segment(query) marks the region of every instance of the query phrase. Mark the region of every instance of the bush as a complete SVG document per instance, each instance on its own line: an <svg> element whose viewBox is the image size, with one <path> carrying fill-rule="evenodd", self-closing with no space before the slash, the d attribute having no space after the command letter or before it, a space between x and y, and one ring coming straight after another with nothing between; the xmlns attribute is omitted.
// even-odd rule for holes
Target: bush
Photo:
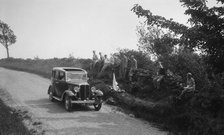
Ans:
<svg viewBox="0 0 224 135"><path fill-rule="evenodd" d="M185 51L181 52L177 53L179 54L175 54L165 57L164 57L159 60L163 62L165 67L170 70L174 73L182 77L184 82L186 82L186 75L188 72L192 73L194 80L195 78L196 85L196 89L199 90L204 89L202 88L207 87L208 81L208 79L206 71L206 66L203 60L203 57L189 51Z"/></svg>
<svg viewBox="0 0 224 135"><path fill-rule="evenodd" d="M224 129L224 97L224 91L220 86L216 84L213 84L206 88L201 89L201 92L196 94L193 96L184 99L183 100L178 102L183 102L178 104L173 104L172 110L173 108L173 110L171 114L165 114L170 116L171 117L165 119L166 123L170 124L170 128L174 129L178 131L183 131L189 133L187 134L202 135L220 135L223 133Z"/></svg>

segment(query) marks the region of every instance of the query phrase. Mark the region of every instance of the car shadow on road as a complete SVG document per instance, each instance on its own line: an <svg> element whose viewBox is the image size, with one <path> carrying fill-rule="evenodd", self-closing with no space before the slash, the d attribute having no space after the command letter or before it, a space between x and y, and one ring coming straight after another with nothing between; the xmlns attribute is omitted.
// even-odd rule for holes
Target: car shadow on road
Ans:
<svg viewBox="0 0 224 135"><path fill-rule="evenodd" d="M65 113L66 111L64 107L64 103L62 102L56 101L52 102L47 98L41 98L43 99L33 100L29 100L25 101L26 104L32 108L47 109L47 112L50 113ZM81 112L90 111L94 111L93 107L82 105L77 104L73 104L73 107L71 112Z"/></svg>

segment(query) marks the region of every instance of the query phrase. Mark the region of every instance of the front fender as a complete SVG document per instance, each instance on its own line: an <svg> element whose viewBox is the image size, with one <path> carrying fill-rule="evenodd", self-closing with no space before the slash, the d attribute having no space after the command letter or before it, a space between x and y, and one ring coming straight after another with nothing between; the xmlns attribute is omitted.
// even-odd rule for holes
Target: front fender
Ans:
<svg viewBox="0 0 224 135"><path fill-rule="evenodd" d="M71 96L75 96L73 92L69 90L67 90L63 93L63 97L66 95Z"/></svg>
<svg viewBox="0 0 224 135"><path fill-rule="evenodd" d="M96 96L103 96L103 92L99 90L96 90L95 93Z"/></svg>

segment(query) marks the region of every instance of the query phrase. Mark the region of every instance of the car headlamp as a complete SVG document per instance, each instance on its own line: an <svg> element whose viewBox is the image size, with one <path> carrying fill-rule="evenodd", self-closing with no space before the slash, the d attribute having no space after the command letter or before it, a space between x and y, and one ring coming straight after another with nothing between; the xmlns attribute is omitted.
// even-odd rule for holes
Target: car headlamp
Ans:
<svg viewBox="0 0 224 135"><path fill-rule="evenodd" d="M91 87L91 91L94 92L96 92L96 88L95 87Z"/></svg>
<svg viewBox="0 0 224 135"><path fill-rule="evenodd" d="M79 90L79 87L75 86L77 87L74 87L74 91L77 92L79 92L80 88Z"/></svg>

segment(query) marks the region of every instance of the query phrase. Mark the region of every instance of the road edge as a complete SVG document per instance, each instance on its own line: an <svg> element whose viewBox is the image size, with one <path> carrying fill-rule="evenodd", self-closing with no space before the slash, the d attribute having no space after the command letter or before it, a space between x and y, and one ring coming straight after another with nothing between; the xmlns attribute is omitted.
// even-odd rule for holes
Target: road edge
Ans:
<svg viewBox="0 0 224 135"><path fill-rule="evenodd" d="M31 135L44 135L46 131L42 122L34 118L32 113L31 113L27 107L20 106L16 105L16 101L13 100L11 96L7 91L6 89L1 88L1 85L0 88L0 98L5 106L9 107L11 109L10 113L13 114L17 114L15 115L19 118L17 119L21 119L22 124L27 128Z"/></svg>

